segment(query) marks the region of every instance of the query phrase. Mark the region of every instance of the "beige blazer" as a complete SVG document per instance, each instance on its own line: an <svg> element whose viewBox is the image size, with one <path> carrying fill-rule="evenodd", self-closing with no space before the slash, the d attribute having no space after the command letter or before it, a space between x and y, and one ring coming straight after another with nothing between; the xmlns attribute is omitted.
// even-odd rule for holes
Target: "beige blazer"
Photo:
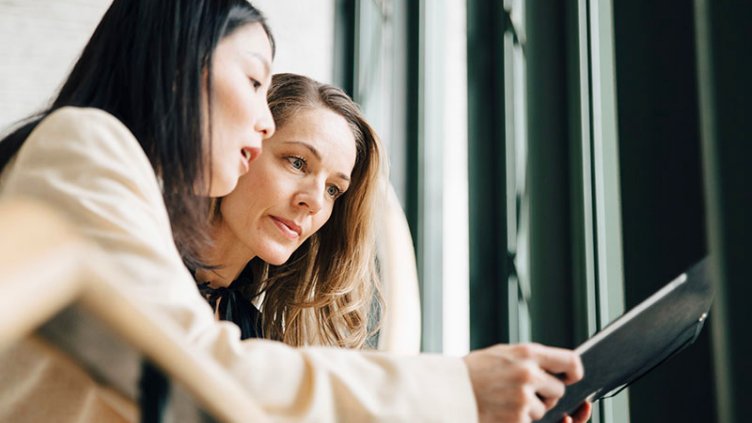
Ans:
<svg viewBox="0 0 752 423"><path fill-rule="evenodd" d="M50 115L38 126L0 177L0 197L27 197L44 202L65 215L87 237L113 258L127 285L118 287L157 318L167 320L178 327L189 343L215 360L277 421L306 421L471 422L477 420L476 404L466 368L461 359L434 355L402 356L324 348L291 348L281 343L264 340L240 341L237 327L229 323L215 321L211 309L198 293L193 279L184 267L174 244L157 177L138 142L124 125L111 115L96 109L64 108ZM112 404L103 404L108 395L90 393L106 391L89 380L87 399L75 403L79 410L70 410L71 403L50 395L48 401L34 402L38 416L48 415L50 421L70 421L92 415L82 408L115 410ZM24 398L38 398L54 381L41 376L26 381L21 391L4 385L0 391L13 392L15 404L27 403ZM12 366L0 352L1 369L35 368L34 357L27 355ZM0 372L0 385L6 384L4 375Z"/></svg>

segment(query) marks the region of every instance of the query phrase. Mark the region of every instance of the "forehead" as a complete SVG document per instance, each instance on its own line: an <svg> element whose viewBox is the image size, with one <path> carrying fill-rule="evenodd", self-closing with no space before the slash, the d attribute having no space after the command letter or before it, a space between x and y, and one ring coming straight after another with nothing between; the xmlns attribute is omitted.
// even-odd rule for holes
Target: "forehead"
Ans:
<svg viewBox="0 0 752 423"><path fill-rule="evenodd" d="M335 171L350 175L354 166L356 157L356 144L352 130L346 119L335 112L323 107L303 109L294 113L283 126L278 128L275 134L270 141L276 141L283 144L291 142L301 142L309 144L319 152L323 163L336 167Z"/></svg>
<svg viewBox="0 0 752 423"><path fill-rule="evenodd" d="M255 57L263 61L265 66L270 68L272 59L272 47L268 35L263 27L260 23L249 23L239 27L221 40L218 45L216 51L216 55L240 55L250 57Z"/></svg>

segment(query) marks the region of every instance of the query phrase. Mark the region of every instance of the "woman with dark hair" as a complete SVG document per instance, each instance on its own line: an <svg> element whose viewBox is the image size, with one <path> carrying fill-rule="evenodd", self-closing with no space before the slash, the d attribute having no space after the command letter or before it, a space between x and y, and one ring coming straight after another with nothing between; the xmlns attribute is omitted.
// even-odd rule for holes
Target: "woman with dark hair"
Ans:
<svg viewBox="0 0 752 423"><path fill-rule="evenodd" d="M99 248L117 274L118 288L154 318L163 319L202 354L222 365L268 413L282 420L333 421L473 421L479 416L490 421L506 415L536 415L562 394L563 384L545 372L564 373L573 381L581 375L581 364L573 352L539 347L497 347L472 353L463 359L437 356L401 357L333 349L291 347L271 341L240 341L237 326L216 320L184 265L201 268L200 254L208 238L209 197L227 196L261 151L261 141L272 136L275 129L265 98L271 78L273 41L260 13L244 0L115 0L101 21L52 106L27 120L0 142L0 198L23 197L42 202L65 216L82 235ZM0 353L0 421L133 421L109 392L91 379L69 370L36 343L25 341Z"/></svg>
<svg viewBox="0 0 752 423"><path fill-rule="evenodd" d="M82 233L111 254L119 271L134 283L125 290L138 293L138 302L157 304L156 311L167 315L161 303L169 301L175 288L160 282L181 269L181 260L197 265L197 251L207 241L208 198L228 194L261 150L262 140L273 134L274 124L266 101L275 43L261 13L245 0L179 0L157 1L115 0L105 14L51 106L24 121L0 141L0 197L21 196L39 199L66 214ZM77 401L84 401L92 391L83 386ZM7 358L2 361L10 366L14 361ZM58 402L50 401L50 412ZM44 414L45 407L34 408Z"/></svg>
<svg viewBox="0 0 752 423"><path fill-rule="evenodd" d="M274 50L273 38L260 12L244 0L205 1L115 1L107 11L51 106L32 117L0 142L0 169L4 168L37 126L53 113L65 107L95 108L105 112L119 121L138 141L159 178L176 242L188 261L194 261L197 247L204 241L205 228L197 223L206 221L207 206L196 198L196 192L221 195L232 190L239 173L241 158L233 160L235 169L226 169L218 163L207 163L206 154L245 154L248 162L260 151L262 134L265 138L273 132L273 124L263 99L270 76L270 63ZM233 86L240 81L214 74L216 70L224 71L224 63L216 64L214 52L220 40L244 25L256 23L256 37L263 36L255 66L255 81L249 74L245 82L255 90L252 94ZM233 89L250 98L257 117L242 127L232 121L228 126L224 119L232 116L232 107L216 97L233 93ZM79 119L72 110L65 110L67 120ZM228 128L245 131L246 136L226 132ZM250 64L239 63L235 66L254 66L252 58L245 58ZM236 104L244 103L248 98L233 98ZM226 141L237 145L222 145Z"/></svg>

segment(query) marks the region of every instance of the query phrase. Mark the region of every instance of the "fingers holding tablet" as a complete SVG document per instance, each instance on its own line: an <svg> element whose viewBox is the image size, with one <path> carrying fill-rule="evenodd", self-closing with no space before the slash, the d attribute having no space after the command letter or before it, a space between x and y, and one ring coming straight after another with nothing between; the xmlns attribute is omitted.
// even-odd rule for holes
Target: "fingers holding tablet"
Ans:
<svg viewBox="0 0 752 423"><path fill-rule="evenodd" d="M465 360L476 397L481 422L488 421L528 422L539 419L554 406L564 393L566 384L572 383L580 379L583 373L582 364L577 354L570 350L548 347L537 344L519 344L515 345L498 345L469 353ZM561 379L552 374L562 374Z"/></svg>

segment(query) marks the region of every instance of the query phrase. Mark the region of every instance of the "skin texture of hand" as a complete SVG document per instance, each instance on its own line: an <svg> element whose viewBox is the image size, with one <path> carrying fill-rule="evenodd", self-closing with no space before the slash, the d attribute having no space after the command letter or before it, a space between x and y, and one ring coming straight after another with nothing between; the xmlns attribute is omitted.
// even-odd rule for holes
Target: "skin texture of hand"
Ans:
<svg viewBox="0 0 752 423"><path fill-rule="evenodd" d="M584 402L578 409L571 417L567 416L564 418L563 423L584 423L588 421L591 415L592 406L590 402Z"/></svg>
<svg viewBox="0 0 752 423"><path fill-rule="evenodd" d="M472 352L464 357L477 401L480 422L528 423L542 418L546 411L552 408L564 393L565 385L579 381L583 375L583 368L579 356L571 350L549 347L537 344L517 344L515 345L498 345ZM572 417L573 423L583 423L590 417L590 404L584 404ZM553 375L562 375L560 379Z"/></svg>

